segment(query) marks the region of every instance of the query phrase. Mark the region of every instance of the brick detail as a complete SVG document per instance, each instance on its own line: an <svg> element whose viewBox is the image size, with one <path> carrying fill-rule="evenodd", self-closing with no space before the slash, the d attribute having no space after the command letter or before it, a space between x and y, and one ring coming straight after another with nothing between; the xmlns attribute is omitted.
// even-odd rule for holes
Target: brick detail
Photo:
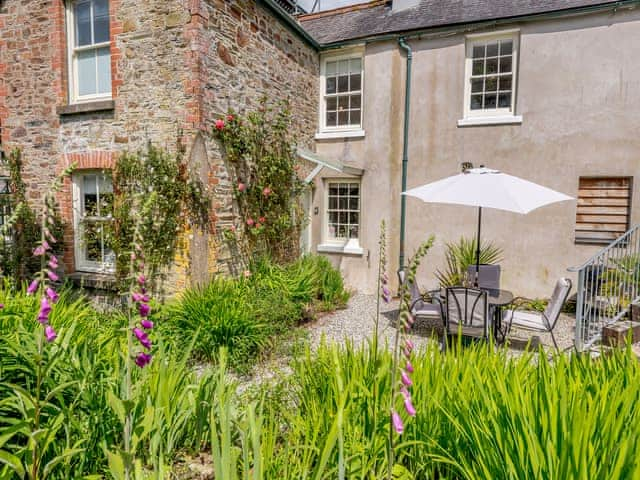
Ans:
<svg viewBox="0 0 640 480"><path fill-rule="evenodd" d="M58 104L63 105L68 103L68 87L67 48L65 24L66 8L63 0L53 0L49 8L49 15L53 22L51 35L52 53L52 67L54 74L54 84L57 94Z"/></svg>
<svg viewBox="0 0 640 480"><path fill-rule="evenodd" d="M68 273L75 271L73 217L73 196L72 183L71 179L66 178L60 191L57 196L61 216L65 226L63 242L64 246L63 262ZM77 165L75 171L98 169L110 169L114 168L117 156L117 152L105 151L91 151L89 152L82 152L72 153L64 155L58 164L57 168L58 174L68 166L73 164Z"/></svg>
<svg viewBox="0 0 640 480"><path fill-rule="evenodd" d="M123 33L123 23L118 16L121 6L121 0L110 0L109 4L110 24L110 41L111 45L110 49L111 59L112 91L112 98L115 99L118 97L119 89L123 83L123 79L119 67L122 55L121 54L121 50L117 41L117 37Z"/></svg>

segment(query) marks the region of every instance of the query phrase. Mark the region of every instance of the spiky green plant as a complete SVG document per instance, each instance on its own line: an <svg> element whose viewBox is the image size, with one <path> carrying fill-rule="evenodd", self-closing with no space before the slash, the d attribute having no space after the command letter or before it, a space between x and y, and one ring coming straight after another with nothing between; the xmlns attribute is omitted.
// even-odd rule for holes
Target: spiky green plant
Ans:
<svg viewBox="0 0 640 480"><path fill-rule="evenodd" d="M442 287L461 285L465 279L469 267L476 264L476 256L477 240L474 236L471 240L462 236L457 243L446 243L445 260L446 265L443 270L437 270L435 275ZM490 242L481 241L480 246L480 264L494 264L501 261L503 253L502 248Z"/></svg>

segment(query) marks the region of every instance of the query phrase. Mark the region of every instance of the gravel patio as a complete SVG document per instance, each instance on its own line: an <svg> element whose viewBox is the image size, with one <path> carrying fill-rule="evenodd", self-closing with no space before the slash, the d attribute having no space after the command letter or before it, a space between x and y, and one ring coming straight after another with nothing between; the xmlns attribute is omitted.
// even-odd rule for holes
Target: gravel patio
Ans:
<svg viewBox="0 0 640 480"><path fill-rule="evenodd" d="M323 338L326 342L343 343L348 340L358 345L372 337L374 330L374 323L376 308L376 295L354 294L349 301L347 307L322 317L317 321L308 326L310 342L313 348L317 347ZM419 319L409 335L416 347L424 347L431 341L438 341L442 330L442 324L438 321ZM393 323L398 311L399 300L395 299L389 304L382 304L379 328L379 339L381 343L388 342L391 346L395 333ZM528 341L533 338L532 345L534 347L541 343L544 347L554 348L550 334L541 334L533 333L536 337L532 338L532 332L519 331L513 328L509 336L509 347L516 352L521 352L526 346ZM575 322L575 317L562 313L554 330L559 346L562 350L572 348Z"/></svg>

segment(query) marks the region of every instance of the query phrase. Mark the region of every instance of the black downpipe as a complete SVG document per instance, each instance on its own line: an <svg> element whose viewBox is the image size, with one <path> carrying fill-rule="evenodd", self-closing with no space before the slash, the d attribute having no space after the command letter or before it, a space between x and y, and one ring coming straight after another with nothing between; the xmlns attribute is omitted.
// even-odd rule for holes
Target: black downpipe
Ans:
<svg viewBox="0 0 640 480"><path fill-rule="evenodd" d="M406 52L406 69L405 92L404 120L403 141L402 174L402 192L406 192L407 186L408 154L408 141L410 118L411 73L412 71L412 49L406 42L404 36L398 39L399 46ZM400 240L399 266L400 270L404 270L405 266L405 235L406 213L406 196L401 194Z"/></svg>

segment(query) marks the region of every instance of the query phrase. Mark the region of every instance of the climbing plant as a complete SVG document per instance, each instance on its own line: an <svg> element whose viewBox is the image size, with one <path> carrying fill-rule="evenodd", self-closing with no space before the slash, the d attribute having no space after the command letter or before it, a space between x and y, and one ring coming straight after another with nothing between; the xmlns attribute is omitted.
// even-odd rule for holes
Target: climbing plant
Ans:
<svg viewBox="0 0 640 480"><path fill-rule="evenodd" d="M283 102L271 107L264 98L258 109L243 116L233 111L215 121L213 135L221 144L233 183L233 191L242 228L233 225L228 235L245 242L249 256L258 253L267 253L277 261L284 262L297 258L300 253L300 233L306 221L300 200L306 184L297 175L298 166L294 140L292 134L292 121L288 104Z"/></svg>
<svg viewBox="0 0 640 480"><path fill-rule="evenodd" d="M0 267L5 278L9 279L17 285L32 277L40 268L40 260L32 254L33 247L41 238L41 229L35 213L27 201L26 190L26 185L23 179L23 160L20 149L15 149L6 157L5 164L9 174L8 183L8 195L4 200L11 215L6 219L0 229ZM57 205L51 205L52 218L49 228L51 234L58 239L62 238L63 224L58 214ZM62 246L60 242L52 246L54 254L58 255L62 254ZM53 198L49 200L53 202Z"/></svg>
<svg viewBox="0 0 640 480"><path fill-rule="evenodd" d="M184 232L189 228L207 229L210 200L203 184L195 175L191 175L183 161L184 149L180 143L175 155L149 144L146 149L135 153L124 153L117 159L113 174L113 188L114 194L113 217L110 227L110 244L116 255L116 275L119 287L125 292L129 286L130 265L132 253L139 249L145 252L144 269L153 287L158 287L156 279L161 279L163 270L174 262L180 243L184 238Z"/></svg>

